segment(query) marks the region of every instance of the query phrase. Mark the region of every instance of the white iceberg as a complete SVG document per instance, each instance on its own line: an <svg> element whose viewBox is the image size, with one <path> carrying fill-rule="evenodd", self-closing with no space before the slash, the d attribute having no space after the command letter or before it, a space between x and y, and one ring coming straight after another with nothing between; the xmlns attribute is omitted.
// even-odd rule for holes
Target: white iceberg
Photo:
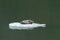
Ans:
<svg viewBox="0 0 60 40"><path fill-rule="evenodd" d="M18 30L25 29L31 29L39 27L46 27L46 24L40 24L36 23L28 24L22 24L18 22L13 22L15 23L10 23L9 26L10 29L20 29Z"/></svg>

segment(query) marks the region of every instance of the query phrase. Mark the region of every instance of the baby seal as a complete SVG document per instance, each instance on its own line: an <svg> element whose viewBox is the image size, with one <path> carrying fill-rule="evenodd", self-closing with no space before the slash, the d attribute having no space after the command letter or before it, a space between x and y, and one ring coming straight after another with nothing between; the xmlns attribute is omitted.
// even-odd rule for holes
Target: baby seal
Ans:
<svg viewBox="0 0 60 40"><path fill-rule="evenodd" d="M19 23L24 24L31 24L35 22L32 20L24 20Z"/></svg>

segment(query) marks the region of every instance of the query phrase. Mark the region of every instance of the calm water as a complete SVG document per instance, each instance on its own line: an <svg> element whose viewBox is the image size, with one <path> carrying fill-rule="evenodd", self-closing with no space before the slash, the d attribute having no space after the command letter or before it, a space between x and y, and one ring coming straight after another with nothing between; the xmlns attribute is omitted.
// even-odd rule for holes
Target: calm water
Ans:
<svg viewBox="0 0 60 40"><path fill-rule="evenodd" d="M0 40L60 40L60 27L59 23L60 17L59 19L60 15L59 12L60 14L60 9L59 4L60 2L57 0L8 0L10 1L6 0L0 0ZM37 28L33 30L12 30L8 28L8 24L12 22L24 20L25 19L30 19L34 20L34 21L39 23L43 23L47 24L46 28Z"/></svg>

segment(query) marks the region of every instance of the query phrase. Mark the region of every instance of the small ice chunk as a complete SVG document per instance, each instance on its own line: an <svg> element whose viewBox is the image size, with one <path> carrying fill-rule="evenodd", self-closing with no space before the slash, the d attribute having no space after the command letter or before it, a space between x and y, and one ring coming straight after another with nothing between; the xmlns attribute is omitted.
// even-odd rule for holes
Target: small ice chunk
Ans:
<svg viewBox="0 0 60 40"><path fill-rule="evenodd" d="M10 29L20 29L18 30L23 29L31 29L39 27L46 27L46 24L40 24L36 23L28 24L22 24L18 22L13 22L15 23L10 23L9 26Z"/></svg>

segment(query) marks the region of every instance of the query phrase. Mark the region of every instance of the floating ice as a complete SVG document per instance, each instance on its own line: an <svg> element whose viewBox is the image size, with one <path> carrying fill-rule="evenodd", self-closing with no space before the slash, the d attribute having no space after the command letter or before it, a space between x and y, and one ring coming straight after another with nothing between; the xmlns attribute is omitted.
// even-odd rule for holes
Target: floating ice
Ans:
<svg viewBox="0 0 60 40"><path fill-rule="evenodd" d="M23 29L31 29L39 27L46 27L46 24L40 24L36 23L28 24L22 24L18 22L13 22L15 23L10 23L9 26L10 29L20 29L18 30Z"/></svg>

